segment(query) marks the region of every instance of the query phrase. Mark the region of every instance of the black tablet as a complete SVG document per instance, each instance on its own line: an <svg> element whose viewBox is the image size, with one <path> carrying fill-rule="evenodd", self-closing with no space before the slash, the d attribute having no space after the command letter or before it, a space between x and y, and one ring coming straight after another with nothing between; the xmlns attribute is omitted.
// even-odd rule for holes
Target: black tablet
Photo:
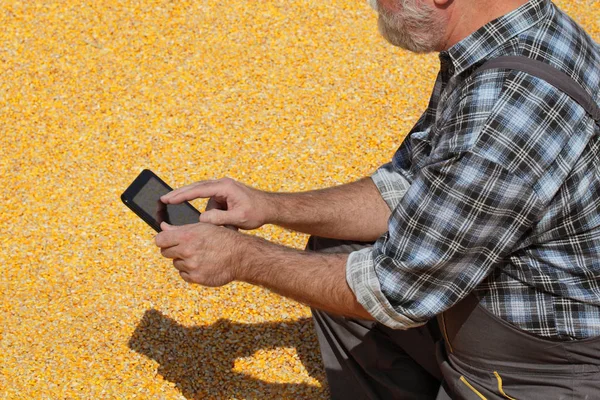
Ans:
<svg viewBox="0 0 600 400"><path fill-rule="evenodd" d="M189 202L174 205L170 204L165 204L160 201L160 197L172 191L172 188L150 170L145 169L139 175L121 196L123 203L153 228L156 232L161 232L160 223L164 221L172 225L182 225L195 223L199 222L200 212L193 207Z"/></svg>

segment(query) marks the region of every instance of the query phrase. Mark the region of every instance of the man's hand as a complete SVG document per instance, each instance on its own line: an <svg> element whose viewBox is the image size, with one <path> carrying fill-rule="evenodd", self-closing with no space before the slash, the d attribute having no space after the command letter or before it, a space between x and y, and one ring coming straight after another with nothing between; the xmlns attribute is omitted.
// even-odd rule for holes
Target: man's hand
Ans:
<svg viewBox="0 0 600 400"><path fill-rule="evenodd" d="M163 222L160 227L164 230L155 237L155 242L164 257L172 259L175 267L186 282L215 287L224 285L236 280L262 286L282 295L304 303L311 306L341 315L370 319L372 318L357 301L345 279L345 268L348 254L324 254L295 250L255 237L210 224L201 223L179 226L172 226Z"/></svg>
<svg viewBox="0 0 600 400"><path fill-rule="evenodd" d="M365 178L355 182L330 188L298 193L271 193L252 188L227 177L219 180L201 181L175 190L161 197L162 202L169 204L177 204L187 200L193 200L199 198L210 198L206 210L200 217L200 221L217 225L240 228L248 230L255 229L265 224L274 224L289 229L318 236L338 239L362 241L374 241L387 231L387 224L391 211L371 178Z"/></svg>
<svg viewBox="0 0 600 400"><path fill-rule="evenodd" d="M173 226L163 222L160 227L164 230L155 237L155 244L161 248L161 253L164 257L172 259L174 267L178 270L182 278L189 283L195 283L212 287L222 286L229 283L237 278L236 273L240 265L243 243L246 236L228 229L210 224L200 222L200 223L181 226Z"/></svg>
<svg viewBox="0 0 600 400"><path fill-rule="evenodd" d="M215 225L228 225L248 230L259 228L269 221L269 211L271 210L268 193L249 187L229 178L223 178L218 180L201 181L175 190L161 197L161 201L166 204L177 204L199 198L210 198L207 209L200 217L200 222L209 223Z"/></svg>

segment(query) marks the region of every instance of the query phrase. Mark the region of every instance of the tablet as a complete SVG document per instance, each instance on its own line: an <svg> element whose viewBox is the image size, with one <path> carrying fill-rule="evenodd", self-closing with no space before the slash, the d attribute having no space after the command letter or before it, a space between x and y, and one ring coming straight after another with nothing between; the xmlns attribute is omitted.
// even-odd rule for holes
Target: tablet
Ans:
<svg viewBox="0 0 600 400"><path fill-rule="evenodd" d="M165 204L160 201L160 197L172 191L172 188L150 170L144 169L121 196L122 202L157 232L161 231L160 225L163 221L173 225L182 225L195 223L199 222L200 212L192 206L188 201L180 204Z"/></svg>

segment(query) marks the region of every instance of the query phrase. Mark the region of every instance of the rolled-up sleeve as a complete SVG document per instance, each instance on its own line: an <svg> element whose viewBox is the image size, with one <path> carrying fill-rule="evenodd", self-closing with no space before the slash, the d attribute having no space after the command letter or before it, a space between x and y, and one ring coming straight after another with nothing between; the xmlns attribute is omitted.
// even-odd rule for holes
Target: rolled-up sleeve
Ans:
<svg viewBox="0 0 600 400"><path fill-rule="evenodd" d="M387 326L394 328L405 329L422 325L397 312L389 302L382 290L375 269L374 250L369 247L351 253L349 256L346 269L347 281L351 289L354 293L358 301L368 313L381 323Z"/></svg>
<svg viewBox="0 0 600 400"><path fill-rule="evenodd" d="M388 205L391 211L395 209L410 186L410 182L402 175L393 168L392 163L388 163L383 165L374 172L371 178L379 191L382 197Z"/></svg>
<svg viewBox="0 0 600 400"><path fill-rule="evenodd" d="M470 293L514 247L518 240L532 225L542 206L532 186L497 163L471 152L467 152L423 167L397 202L389 222L389 231L377 241L373 247L351 253L346 266L346 278L358 301L377 321L396 329L405 329L421 325L436 315L448 309ZM374 180L382 189L382 195L403 189L387 189L388 181L383 180L385 173L378 173Z"/></svg>

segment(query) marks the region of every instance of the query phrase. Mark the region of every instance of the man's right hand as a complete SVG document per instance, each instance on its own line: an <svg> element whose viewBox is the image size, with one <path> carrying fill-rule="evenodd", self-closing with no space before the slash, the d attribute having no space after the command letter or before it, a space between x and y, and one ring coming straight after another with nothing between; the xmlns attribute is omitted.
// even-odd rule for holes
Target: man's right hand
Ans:
<svg viewBox="0 0 600 400"><path fill-rule="evenodd" d="M297 193L276 193L266 192L252 188L229 178L223 178L218 180L202 181L175 190L160 199L167 204L177 204L187 200L193 200L199 198L210 198L205 212L201 214L200 221L216 225L229 226L249 230L258 228L265 224L273 224L299 232L335 239L366 241L374 241L387 231L387 225L391 212L371 178L366 178L350 183L329 188Z"/></svg>
<svg viewBox="0 0 600 400"><path fill-rule="evenodd" d="M216 180L200 181L177 189L161 197L161 201L167 204L176 204L200 198L209 198L207 209L200 215L200 222L210 223L216 225L228 225L247 230L256 229L269 222L270 201L269 193L255 189L240 183L230 178L223 178Z"/></svg>

